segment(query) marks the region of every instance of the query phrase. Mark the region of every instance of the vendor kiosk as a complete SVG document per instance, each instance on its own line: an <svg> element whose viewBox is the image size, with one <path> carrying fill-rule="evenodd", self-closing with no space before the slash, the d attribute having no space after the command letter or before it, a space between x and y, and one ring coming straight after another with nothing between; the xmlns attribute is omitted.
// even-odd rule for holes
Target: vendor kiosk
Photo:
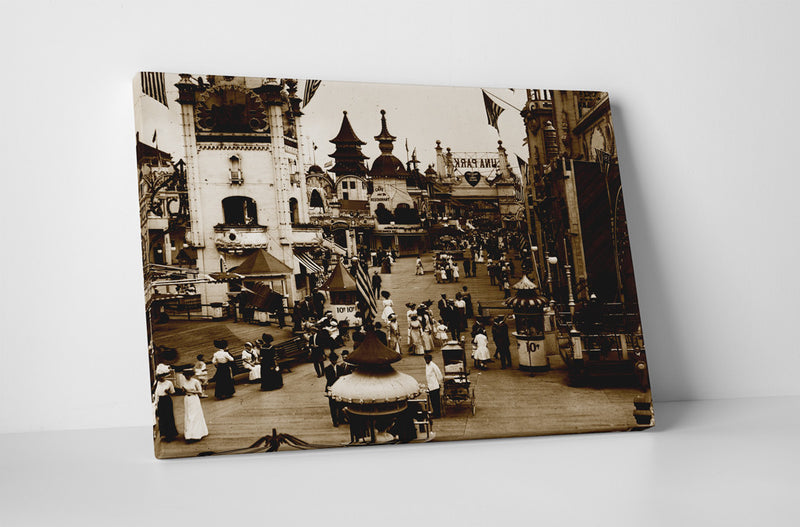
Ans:
<svg viewBox="0 0 800 527"><path fill-rule="evenodd" d="M529 279L524 274L522 279L512 287L516 290L515 296L506 300L505 304L513 309L516 329L513 334L517 342L519 369L526 371L544 371L550 368L545 344L544 311L548 304L548 299L539 294L537 286Z"/></svg>
<svg viewBox="0 0 800 527"><path fill-rule="evenodd" d="M329 292L330 299L329 308L333 313L334 318L341 322L347 321L347 326L352 327L357 324L357 318L356 320L358 296L356 281L340 261L336 266L332 273L320 289Z"/></svg>

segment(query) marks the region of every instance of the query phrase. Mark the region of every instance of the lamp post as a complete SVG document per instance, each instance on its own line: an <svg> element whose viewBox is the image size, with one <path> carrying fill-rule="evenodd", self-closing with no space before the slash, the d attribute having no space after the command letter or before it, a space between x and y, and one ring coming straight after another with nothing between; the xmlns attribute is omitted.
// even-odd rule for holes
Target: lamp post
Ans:
<svg viewBox="0 0 800 527"><path fill-rule="evenodd" d="M548 270L548 290L551 298L550 303L551 309L555 304L553 286L551 266L557 265L558 261L557 256L547 256Z"/></svg>
<svg viewBox="0 0 800 527"><path fill-rule="evenodd" d="M571 279L571 267L568 262L564 265L565 271L568 288L568 302L571 318L571 320L574 324L575 304L572 288Z"/></svg>
<svg viewBox="0 0 800 527"><path fill-rule="evenodd" d="M541 284L541 279L539 273L539 267L537 264L537 259L536 254L540 247L532 245L531 248L531 254L535 279L535 284L541 288L538 284Z"/></svg>

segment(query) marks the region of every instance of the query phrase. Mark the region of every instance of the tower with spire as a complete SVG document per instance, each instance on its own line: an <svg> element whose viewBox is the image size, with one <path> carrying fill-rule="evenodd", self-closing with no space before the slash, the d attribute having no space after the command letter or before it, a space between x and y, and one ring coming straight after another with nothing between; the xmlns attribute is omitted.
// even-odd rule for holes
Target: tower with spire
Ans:
<svg viewBox="0 0 800 527"><path fill-rule="evenodd" d="M415 203L408 191L407 180L409 173L402 161L393 155L393 144L396 139L388 130L385 110L381 110L381 132L373 138L378 142L381 153L372 164L369 174L373 182L373 191L370 197L370 212L377 217L379 223L382 222L380 213L376 214L377 209L384 208L396 215L398 206L402 209L415 209ZM400 217L395 217L394 222L408 224L406 216L401 213Z"/></svg>
<svg viewBox="0 0 800 527"><path fill-rule="evenodd" d="M336 176L336 189L337 197L341 200L352 200L367 201L367 185L368 169L365 163L367 156L363 154L361 149L366 143L359 139L355 133L347 116L347 111L343 111L343 116L340 129L336 137L330 140L336 147L335 151L330 155L334 160L334 165L331 170Z"/></svg>
<svg viewBox="0 0 800 527"><path fill-rule="evenodd" d="M373 138L378 142L381 153L374 161L369 173L373 186L369 201L370 212L376 219L374 241L383 248L394 247L401 255L410 254L418 254L422 246L425 233L422 229L417 204L409 192L407 180L409 176L409 172L402 161L392 154L395 138L388 130L385 110L381 110L381 132Z"/></svg>

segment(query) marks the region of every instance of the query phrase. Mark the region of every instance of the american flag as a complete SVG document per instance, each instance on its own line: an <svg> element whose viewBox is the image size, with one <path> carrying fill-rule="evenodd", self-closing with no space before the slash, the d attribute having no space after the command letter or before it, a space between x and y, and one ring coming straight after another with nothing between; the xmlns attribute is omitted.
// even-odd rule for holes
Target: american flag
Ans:
<svg viewBox="0 0 800 527"><path fill-rule="evenodd" d="M372 289L370 281L363 267L359 262L354 266L356 269L356 282L359 295L368 307L365 318L371 320L375 318L377 314L377 302Z"/></svg>
<svg viewBox="0 0 800 527"><path fill-rule="evenodd" d="M306 81L303 99L303 107L307 106L310 101L321 84L321 80L310 80L310 79Z"/></svg>
<svg viewBox="0 0 800 527"><path fill-rule="evenodd" d="M498 120L499 116L504 109L493 101L486 92L487 91L482 90L483 97L488 121L488 124L494 127L499 133Z"/></svg>
<svg viewBox="0 0 800 527"><path fill-rule="evenodd" d="M524 160L518 155L516 155L519 167L521 172L521 176L526 185L530 185L530 182L528 170L528 166L525 160Z"/></svg>
<svg viewBox="0 0 800 527"><path fill-rule="evenodd" d="M163 72L141 72L140 75L143 93L153 98L162 104L168 107L166 96L165 77Z"/></svg>

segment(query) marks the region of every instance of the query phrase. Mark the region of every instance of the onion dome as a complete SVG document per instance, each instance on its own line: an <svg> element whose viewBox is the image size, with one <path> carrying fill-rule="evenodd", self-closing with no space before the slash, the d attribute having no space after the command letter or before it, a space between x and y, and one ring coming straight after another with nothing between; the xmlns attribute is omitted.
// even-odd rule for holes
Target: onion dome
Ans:
<svg viewBox="0 0 800 527"><path fill-rule="evenodd" d="M318 165L314 164L309 167L308 172L310 174L324 174L324 173L323 169Z"/></svg>
<svg viewBox="0 0 800 527"><path fill-rule="evenodd" d="M523 275L522 279L511 287L518 292L513 296L505 301L505 305L511 307L514 311L529 312L542 311L549 303L547 298L539 294L537 286L527 276Z"/></svg>
<svg viewBox="0 0 800 527"><path fill-rule="evenodd" d="M378 141L381 154L373 163L369 175L374 178L404 178L408 176L408 172L405 166L397 157L392 154L393 148L393 143L397 138L388 132L385 114L385 110L381 110L381 116L382 128L380 134L373 138Z"/></svg>
<svg viewBox="0 0 800 527"><path fill-rule="evenodd" d="M411 376L394 370L391 364L400 360L400 354L390 349L381 343L374 332L370 330L359 347L348 356L347 362L355 366L355 372L341 377L330 387L329 396L333 399L346 404L349 412L362 415L387 415L397 413L407 409L407 400L419 396L421 391L418 381Z"/></svg>

